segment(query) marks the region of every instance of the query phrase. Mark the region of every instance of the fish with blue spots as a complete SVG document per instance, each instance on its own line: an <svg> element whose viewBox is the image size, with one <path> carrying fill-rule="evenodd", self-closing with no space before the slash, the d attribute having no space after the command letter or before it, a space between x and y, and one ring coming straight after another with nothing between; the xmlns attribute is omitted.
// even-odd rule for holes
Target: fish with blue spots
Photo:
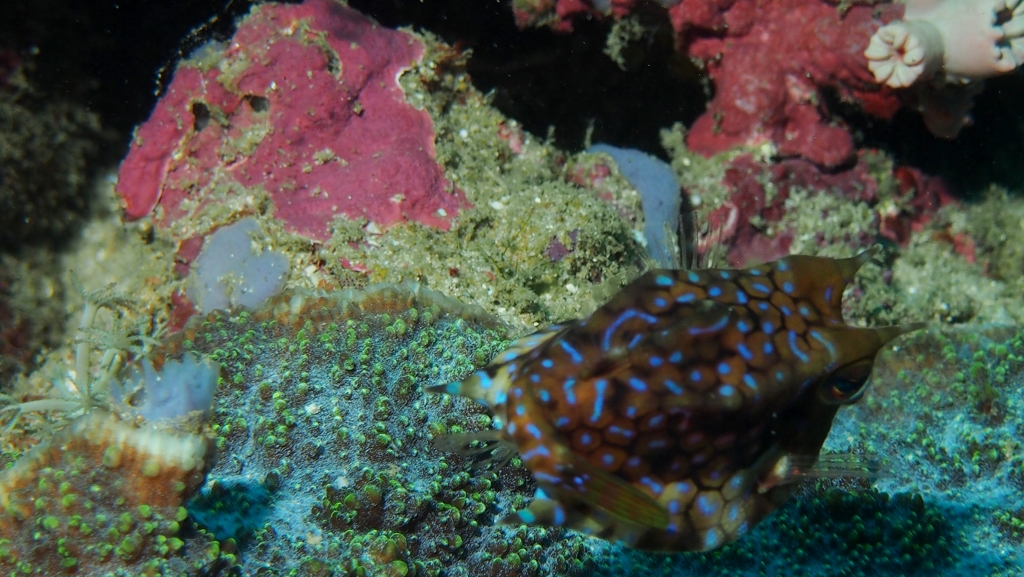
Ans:
<svg viewBox="0 0 1024 577"><path fill-rule="evenodd" d="M439 447L487 457L490 462L509 460L515 450L536 480L539 490L527 508L507 516L502 522L569 528L636 548L667 551L713 550L739 537L782 504L815 466L839 406L858 400L864 391L876 353L889 341L921 324L864 329L844 324L841 310L843 290L874 252L868 251L844 260L796 255L749 269L653 270L633 281L587 318L556 325L516 341L489 365L463 380L427 390L469 396L492 408L499 429L438 438Z"/></svg>

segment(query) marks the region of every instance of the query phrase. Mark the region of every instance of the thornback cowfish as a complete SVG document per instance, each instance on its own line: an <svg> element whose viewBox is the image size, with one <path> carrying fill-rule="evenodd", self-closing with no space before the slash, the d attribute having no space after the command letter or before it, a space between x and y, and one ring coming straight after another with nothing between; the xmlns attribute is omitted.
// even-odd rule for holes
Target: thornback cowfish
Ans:
<svg viewBox="0 0 1024 577"><path fill-rule="evenodd" d="M795 255L749 269L652 270L630 283L589 317L554 326L517 340L493 362L462 381L428 388L432 392L465 395L490 406L501 429L438 438L439 446L468 454L491 453L490 460L508 458L514 448L537 482L538 491L529 507L505 517L504 523L565 527L637 548L668 551L712 550L739 537L784 502L816 461L839 406L856 401L862 395L877 351L889 341L921 324L862 329L844 324L841 309L843 290L874 251L866 251L847 260Z"/></svg>

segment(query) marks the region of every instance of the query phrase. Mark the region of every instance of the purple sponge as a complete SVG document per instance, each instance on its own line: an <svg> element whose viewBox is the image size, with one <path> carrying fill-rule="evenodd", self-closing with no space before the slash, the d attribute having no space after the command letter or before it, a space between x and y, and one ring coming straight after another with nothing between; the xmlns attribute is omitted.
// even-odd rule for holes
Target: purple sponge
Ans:
<svg viewBox="0 0 1024 577"><path fill-rule="evenodd" d="M186 287L186 294L200 311L209 312L218 309L226 310L238 306L253 308L282 289L288 269L288 260L285 255L267 249L256 255L252 250L251 235L259 232L255 219L247 218L216 230L206 241L200 254L194 263Z"/></svg>
<svg viewBox="0 0 1024 577"><path fill-rule="evenodd" d="M111 385L110 393L115 402L123 402L148 421L177 418L193 411L201 411L204 417L208 416L211 410L220 370L220 364L206 358L200 359L191 353L185 353L180 361L169 358L158 372L148 358L143 358L139 364L131 368L124 385L115 381ZM125 390L129 391L126 399Z"/></svg>

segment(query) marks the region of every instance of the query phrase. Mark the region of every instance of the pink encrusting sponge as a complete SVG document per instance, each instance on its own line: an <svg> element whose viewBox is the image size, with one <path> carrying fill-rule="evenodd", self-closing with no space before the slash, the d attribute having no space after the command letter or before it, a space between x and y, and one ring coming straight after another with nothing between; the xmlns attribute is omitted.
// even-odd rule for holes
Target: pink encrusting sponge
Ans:
<svg viewBox="0 0 1024 577"><path fill-rule="evenodd" d="M452 186L435 160L433 125L427 113L408 104L396 78L423 56L423 45L408 33L386 28L333 0L308 0L301 5L265 4L253 8L229 43L208 45L178 66L171 83L147 122L140 126L119 172L117 188L129 219L153 214L157 223L167 225L218 196L242 194L261 187L274 204L274 214L289 230L319 240L330 237L329 225L335 216L363 217L382 226L408 220L447 229L453 216L467 203L462 193Z"/></svg>

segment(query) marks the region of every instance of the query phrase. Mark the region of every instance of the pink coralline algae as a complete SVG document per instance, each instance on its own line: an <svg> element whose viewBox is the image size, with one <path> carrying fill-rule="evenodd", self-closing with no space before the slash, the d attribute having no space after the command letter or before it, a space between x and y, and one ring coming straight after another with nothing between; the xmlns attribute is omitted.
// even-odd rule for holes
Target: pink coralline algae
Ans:
<svg viewBox="0 0 1024 577"><path fill-rule="evenodd" d="M895 195L900 199L899 208L880 203L878 177L868 168L869 163L859 159L849 170L831 173L823 171L808 160L798 158L786 159L774 164L760 163L747 153L731 161L722 182L730 191L729 200L708 215L708 226L716 232L709 239L710 244L721 244L729 247L727 259L731 265L739 267L780 258L789 254L793 239L792 232L784 228L770 235L765 228L782 223L787 215L786 201L795 190L813 191L817 194L832 194L849 201L868 204L874 209L875 225L841 241L852 249L859 249L873 245L881 236L903 246L909 241L911 232L922 230L939 208L955 201L940 179L927 176L914 168L895 167L892 176L896 186ZM704 252L704 247L698 246L698 252Z"/></svg>
<svg viewBox="0 0 1024 577"><path fill-rule="evenodd" d="M274 214L291 231L321 240L328 237L334 216L363 217L382 226L408 220L447 229L451 219L468 201L452 186L435 160L433 125L427 113L408 104L396 78L423 55L423 45L407 33L386 29L334 0L309 0L299 5L267 4L256 7L240 24L234 37L223 47L214 46L182 63L148 121L139 128L119 172L117 188L129 219L153 214L157 222L166 225L208 202L216 189L263 187L274 205Z"/></svg>
<svg viewBox="0 0 1024 577"><path fill-rule="evenodd" d="M689 133L687 144L701 153L717 153L741 144L752 145L773 142L780 155L805 157L821 167L833 168L854 160L855 150L853 139L841 121L830 116L822 90L830 89L842 100L859 103L868 114L889 119L902 105L894 92L877 84L862 53L869 37L887 20L899 15L900 6L888 4L878 6L854 5L844 11L832 3L814 0L703 0L685 0L668 12L690 55L703 62L715 84L715 96Z"/></svg>
<svg viewBox="0 0 1024 577"><path fill-rule="evenodd" d="M831 2L824 0L663 0L682 50L704 65L715 86L715 95L688 134L687 145L699 152L710 155L737 146L773 143L781 156L801 156L825 168L835 168L854 160L855 144L843 122L830 114L822 89L835 93L841 100L858 103L868 114L888 119L902 106L894 90L878 84L868 67L863 51L875 30L902 14L902 5L885 2ZM579 15L579 1L563 0L547 2L516 2L518 22L547 22L556 29L565 29L566 18ZM590 14L621 18L636 2L608 1L593 3ZM528 18L530 5L549 9L545 17ZM598 4L607 4L606 10L597 9Z"/></svg>

